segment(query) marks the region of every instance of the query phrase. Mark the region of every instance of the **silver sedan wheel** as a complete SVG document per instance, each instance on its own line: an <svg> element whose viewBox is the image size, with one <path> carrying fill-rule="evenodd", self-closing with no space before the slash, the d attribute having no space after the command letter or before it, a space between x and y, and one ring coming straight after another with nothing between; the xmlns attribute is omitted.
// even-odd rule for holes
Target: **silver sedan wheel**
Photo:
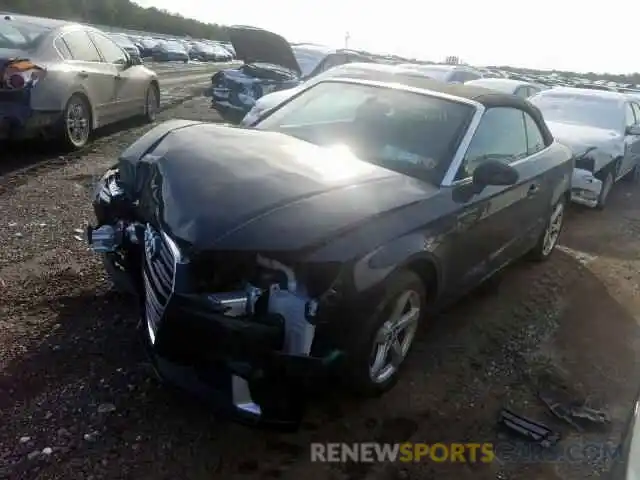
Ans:
<svg viewBox="0 0 640 480"><path fill-rule="evenodd" d="M151 87L147 90L146 105L146 116L150 121L154 121L156 117L158 108L158 99L156 89Z"/></svg>
<svg viewBox="0 0 640 480"><path fill-rule="evenodd" d="M614 178L612 173L608 173L603 183L598 204L601 208L605 206L609 195L614 183Z"/></svg>
<svg viewBox="0 0 640 480"><path fill-rule="evenodd" d="M374 383L383 383L395 374L408 353L415 336L421 314L421 300L419 294L411 289L400 294L395 302L389 318L384 322L376 334L370 360L370 377Z"/></svg>
<svg viewBox="0 0 640 480"><path fill-rule="evenodd" d="M65 118L67 134L69 140L75 147L81 147L87 143L90 133L91 128L90 123L90 116L85 102L78 98L73 98L68 105Z"/></svg>
<svg viewBox="0 0 640 480"><path fill-rule="evenodd" d="M564 213L564 202L558 202L554 208L549 221L545 234L543 244L543 250L542 252L544 256L548 256L552 252L556 245L559 237L562 225Z"/></svg>

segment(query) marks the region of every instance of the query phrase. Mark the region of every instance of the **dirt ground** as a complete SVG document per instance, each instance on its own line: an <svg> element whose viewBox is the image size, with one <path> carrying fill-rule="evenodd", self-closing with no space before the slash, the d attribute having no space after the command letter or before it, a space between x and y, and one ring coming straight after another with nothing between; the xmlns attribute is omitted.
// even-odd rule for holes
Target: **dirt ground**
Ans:
<svg viewBox="0 0 640 480"><path fill-rule="evenodd" d="M424 462L412 464L311 464L308 445L312 442L511 442L496 426L497 412L504 406L542 421L563 434L561 447L581 442L616 442L637 393L640 365L636 360L640 347L637 323L639 314L640 190L631 184L618 185L605 212L571 208L561 240L562 246L546 264L519 263L506 270L498 280L433 320L420 337L397 388L380 398L363 402L337 392L313 406L301 430L293 435L256 431L215 418L205 407L156 383L134 335L135 315L124 299L111 292L99 264L75 231L92 219L88 198L96 178L147 126L129 125L127 130L106 132L80 154L63 156L28 145L0 148L0 444L0 479L62 479L209 480L215 478L308 480L469 478L540 479L597 477L606 467L606 459L596 453L581 462L514 461L507 458L489 464ZM539 389L605 409L613 420L609 426L578 431L551 417L537 397ZM160 119L181 118L216 120L205 98L197 98L162 113Z"/></svg>

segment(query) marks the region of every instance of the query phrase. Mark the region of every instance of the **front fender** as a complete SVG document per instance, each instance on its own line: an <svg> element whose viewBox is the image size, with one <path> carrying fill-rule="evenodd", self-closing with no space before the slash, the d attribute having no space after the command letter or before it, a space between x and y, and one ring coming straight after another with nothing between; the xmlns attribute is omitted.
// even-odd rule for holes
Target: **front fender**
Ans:
<svg viewBox="0 0 640 480"><path fill-rule="evenodd" d="M361 293L381 285L394 271L403 268L419 267L423 268L428 265L436 274L437 285L441 285L441 263L436 255L437 242L435 238L426 237L420 233L414 233L399 238L378 248L364 256L354 263L352 280L355 293Z"/></svg>

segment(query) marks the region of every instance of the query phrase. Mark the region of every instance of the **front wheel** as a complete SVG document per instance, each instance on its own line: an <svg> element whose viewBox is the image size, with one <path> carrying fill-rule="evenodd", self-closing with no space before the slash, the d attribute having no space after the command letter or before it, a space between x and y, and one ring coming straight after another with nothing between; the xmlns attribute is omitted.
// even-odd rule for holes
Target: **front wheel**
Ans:
<svg viewBox="0 0 640 480"><path fill-rule="evenodd" d="M424 315L426 304L426 295L423 283L417 275L407 270L402 270L391 276L387 283L386 293L376 307L372 316L365 323L362 330L354 334L359 338L353 340L353 349L349 353L349 380L356 393L368 396L376 396L390 389L398 379L400 369L411 348L419 325Z"/></svg>
<svg viewBox="0 0 640 480"><path fill-rule="evenodd" d="M530 258L536 261L543 261L549 258L557 246L563 224L566 201L563 196L552 208L544 230L541 235L536 245L530 252Z"/></svg>
<svg viewBox="0 0 640 480"><path fill-rule="evenodd" d="M635 165L624 177L623 179L628 182L631 183L638 183L638 182L640 178L640 167L639 165Z"/></svg>
<svg viewBox="0 0 640 480"><path fill-rule="evenodd" d="M605 208L607 201L609 195L614 183L614 172L610 169L607 173L602 183L602 187L598 199L596 207L597 209L601 210Z"/></svg>

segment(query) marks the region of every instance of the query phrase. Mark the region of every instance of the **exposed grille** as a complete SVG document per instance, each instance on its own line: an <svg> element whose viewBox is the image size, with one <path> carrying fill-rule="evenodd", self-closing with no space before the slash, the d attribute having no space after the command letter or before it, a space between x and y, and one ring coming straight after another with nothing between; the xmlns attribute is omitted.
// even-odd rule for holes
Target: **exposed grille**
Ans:
<svg viewBox="0 0 640 480"><path fill-rule="evenodd" d="M143 270L143 275L145 287L145 312L150 339L154 343L157 329L174 288L175 274L175 258L167 239L148 226L145 236L145 258ZM149 244L154 238L156 240L153 247Z"/></svg>

